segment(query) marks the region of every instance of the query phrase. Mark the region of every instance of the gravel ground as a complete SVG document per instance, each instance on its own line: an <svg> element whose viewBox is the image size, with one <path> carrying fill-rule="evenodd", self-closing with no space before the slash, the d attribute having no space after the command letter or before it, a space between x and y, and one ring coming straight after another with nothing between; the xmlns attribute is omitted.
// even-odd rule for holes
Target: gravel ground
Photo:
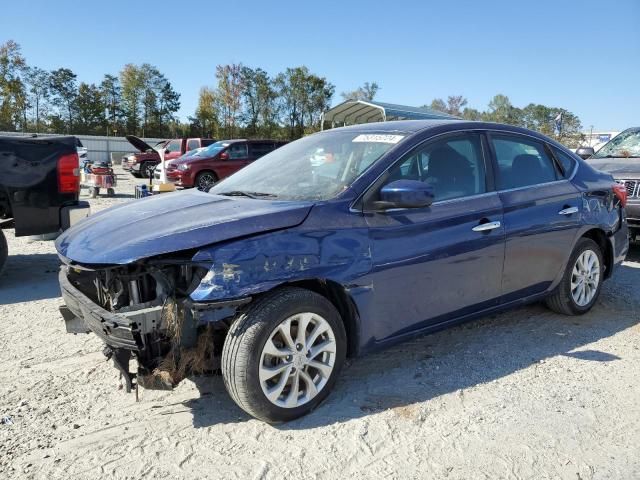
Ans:
<svg viewBox="0 0 640 480"><path fill-rule="evenodd" d="M431 335L348 363L333 394L318 410L301 420L274 427L248 417L229 400L220 377L199 377L186 380L172 392L140 391L140 401L122 391L116 370L103 358L101 342L93 335L67 336L57 308L61 303L56 275L59 265L52 242L28 243L8 232L10 256L0 287L0 478L241 478L268 479L291 478L450 478L454 479L497 478L625 479L640 478L640 325L640 248L632 250L627 261L604 287L600 301L590 314L577 318L558 316L535 304ZM121 173L118 198L90 200L94 211L132 198L133 178Z"/></svg>

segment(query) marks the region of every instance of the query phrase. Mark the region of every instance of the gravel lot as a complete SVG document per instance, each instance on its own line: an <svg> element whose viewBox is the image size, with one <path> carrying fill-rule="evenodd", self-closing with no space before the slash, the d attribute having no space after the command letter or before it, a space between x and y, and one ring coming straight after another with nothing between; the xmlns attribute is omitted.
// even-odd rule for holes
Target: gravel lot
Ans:
<svg viewBox="0 0 640 480"><path fill-rule="evenodd" d="M67 336L57 308L61 303L57 281L58 262L52 242L28 243L8 232L10 255L0 288L0 478L300 478L453 478L500 478L623 479L640 478L640 248L632 249L627 262L605 286L600 301L590 314L577 318L559 316L536 304L427 336L383 352L348 362L334 393L317 411L302 419L276 428L248 417L229 400L220 377L191 377L172 392L140 391L140 402L121 391L116 370L103 358L101 342L93 335ZM117 198L91 200L94 211L132 198L133 178L121 172Z"/></svg>

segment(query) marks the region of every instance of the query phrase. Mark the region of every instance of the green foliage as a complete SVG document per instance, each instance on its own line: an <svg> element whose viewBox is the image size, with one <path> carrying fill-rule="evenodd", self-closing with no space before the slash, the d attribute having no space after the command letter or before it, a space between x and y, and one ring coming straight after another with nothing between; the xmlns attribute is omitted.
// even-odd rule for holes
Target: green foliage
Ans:
<svg viewBox="0 0 640 480"><path fill-rule="evenodd" d="M372 101L375 97L380 88L376 82L365 82L363 85L355 90L341 93L341 95L345 101L350 100L355 100Z"/></svg>

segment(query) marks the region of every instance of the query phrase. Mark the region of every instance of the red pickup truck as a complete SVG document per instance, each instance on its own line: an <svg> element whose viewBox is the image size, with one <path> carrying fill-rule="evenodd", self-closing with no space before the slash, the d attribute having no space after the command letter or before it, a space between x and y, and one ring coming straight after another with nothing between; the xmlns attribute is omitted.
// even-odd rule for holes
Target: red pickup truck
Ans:
<svg viewBox="0 0 640 480"><path fill-rule="evenodd" d="M160 157L157 149L164 145L166 151L165 156L165 160L175 159L189 151L208 146L215 143L215 139L197 138L181 138L157 143L154 148L139 138L128 134L125 138L138 150L138 153L125 155L122 159L122 165L123 169L130 172L134 177L140 177L149 178L153 173L155 166L160 163Z"/></svg>

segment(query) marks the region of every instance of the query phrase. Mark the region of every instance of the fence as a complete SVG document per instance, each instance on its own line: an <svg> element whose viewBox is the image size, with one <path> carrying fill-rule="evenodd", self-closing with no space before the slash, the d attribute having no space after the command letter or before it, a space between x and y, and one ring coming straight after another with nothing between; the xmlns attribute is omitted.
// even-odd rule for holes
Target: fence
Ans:
<svg viewBox="0 0 640 480"><path fill-rule="evenodd" d="M87 148L89 161L107 161L111 159L118 163L125 153L135 152L136 150L124 137L79 135L73 135L82 142L83 146ZM34 135L33 133L13 132L0 132L0 136L30 136ZM164 139L151 138L142 139L151 146ZM39 134L39 136L45 137L58 136L65 136L56 134Z"/></svg>

